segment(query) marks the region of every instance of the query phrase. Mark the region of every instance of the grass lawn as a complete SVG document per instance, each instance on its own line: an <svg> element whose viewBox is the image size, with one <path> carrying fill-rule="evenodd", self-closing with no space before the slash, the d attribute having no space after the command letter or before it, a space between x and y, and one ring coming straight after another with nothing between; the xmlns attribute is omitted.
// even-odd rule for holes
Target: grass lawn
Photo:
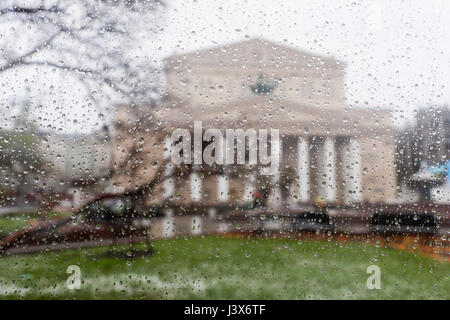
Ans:
<svg viewBox="0 0 450 320"><path fill-rule="evenodd" d="M346 244L333 242L305 241L278 239L238 239L207 237L156 241L148 245L155 250L152 256L129 259L114 258L107 254L107 248L83 249L0 258L0 298L89 298L202 299L370 299L375 298L398 299L450 299L450 264L437 261L411 253L362 245L357 243ZM366 286L366 267L376 263L381 269L381 290L368 290ZM78 265L81 269L81 290L68 290L65 284L67 278L66 269L70 265Z"/></svg>
<svg viewBox="0 0 450 320"><path fill-rule="evenodd" d="M65 216L70 216L70 213L45 212L45 213L36 212L34 213L27 213L11 215L4 216L0 216L0 236L8 234L32 225L32 220L47 219Z"/></svg>

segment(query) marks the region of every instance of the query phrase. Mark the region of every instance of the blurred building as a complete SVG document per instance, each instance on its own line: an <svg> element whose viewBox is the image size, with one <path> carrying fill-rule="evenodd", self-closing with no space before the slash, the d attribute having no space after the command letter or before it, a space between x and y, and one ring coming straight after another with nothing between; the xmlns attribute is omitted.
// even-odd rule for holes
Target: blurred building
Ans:
<svg viewBox="0 0 450 320"><path fill-rule="evenodd" d="M119 190L134 188L155 177L158 166L165 165L164 175L168 177L163 181L152 201L197 202L208 205L251 201L253 193L270 189L268 204L274 206L310 203L318 200L331 204L348 204L358 202L391 202L396 199L395 138L389 110L352 108L345 104L345 64L340 61L259 39L255 39L169 57L165 59L166 93L162 103L156 106L118 106L115 127L114 165L116 169L115 183ZM217 166L200 165L175 167L170 161L170 136L175 128L186 128L193 131L193 121L202 121L203 129L214 128L222 130L231 129L279 129L280 137L281 162L278 173L272 176L261 176L255 166L243 165Z"/></svg>
<svg viewBox="0 0 450 320"><path fill-rule="evenodd" d="M450 158L450 111L447 106L441 106L436 108L422 109L418 111L417 120L416 134L418 137L418 141L421 146L421 152L423 160L431 163L438 164L443 163Z"/></svg>
<svg viewBox="0 0 450 320"><path fill-rule="evenodd" d="M446 106L437 106L433 107L423 108L418 110L414 124L399 132L397 139L397 163L399 182L405 184L408 179L422 168L427 168L431 172L441 167L450 167L450 109ZM433 190L432 194L435 201L440 202L450 203L450 181L447 179L446 183L442 186ZM411 193L412 191L403 186L403 194ZM416 197L411 197L411 202L415 201Z"/></svg>
<svg viewBox="0 0 450 320"><path fill-rule="evenodd" d="M406 178L419 170L421 164L435 165L444 164L450 159L450 109L446 106L439 106L420 109L417 113L415 123L399 133L397 140L399 175L400 178Z"/></svg>
<svg viewBox="0 0 450 320"><path fill-rule="evenodd" d="M56 178L57 182L64 182L67 187L71 187L77 182L80 184L94 182L110 174L112 155L112 147L108 131L106 129L86 134L65 134L45 133L41 133L41 152L52 175Z"/></svg>

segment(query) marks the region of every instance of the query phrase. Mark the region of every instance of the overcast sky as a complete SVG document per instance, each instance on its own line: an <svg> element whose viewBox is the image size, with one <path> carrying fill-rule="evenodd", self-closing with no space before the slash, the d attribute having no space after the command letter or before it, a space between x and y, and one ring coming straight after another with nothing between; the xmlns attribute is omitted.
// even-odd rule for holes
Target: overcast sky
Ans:
<svg viewBox="0 0 450 320"><path fill-rule="evenodd" d="M411 119L414 108L444 103L450 101L450 34L449 30L450 12L450 1L441 0L417 1L412 0L404 1L315 1L297 0L201 1L176 1L169 2L164 30L157 38L142 34L142 53L158 59L176 52L181 53L254 37L260 37L342 60L348 64L346 79L346 94L349 106L366 105L373 107L389 108L396 111L395 116L398 121L401 115ZM84 100L75 98L77 91L66 89L63 83L58 83L58 99L71 102L71 107L59 107L59 122L53 126L64 130L90 130L98 121L97 115ZM47 126L53 121L50 114ZM23 83L18 80L18 86L23 88ZM14 80L7 78L8 84ZM61 118L69 120L61 122Z"/></svg>

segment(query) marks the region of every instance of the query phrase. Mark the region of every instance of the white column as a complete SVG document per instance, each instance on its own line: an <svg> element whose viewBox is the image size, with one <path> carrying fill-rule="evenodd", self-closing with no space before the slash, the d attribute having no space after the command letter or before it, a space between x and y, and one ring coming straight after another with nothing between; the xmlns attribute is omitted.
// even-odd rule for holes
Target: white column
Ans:
<svg viewBox="0 0 450 320"><path fill-rule="evenodd" d="M168 199L172 197L175 193L175 182L172 176L173 175L175 171L175 167L173 163L169 161L168 162L164 172L164 176L166 177L163 182L163 197L164 199ZM169 159L170 158L171 148L171 140L170 138L166 138L164 142L164 149L163 154L165 159Z"/></svg>
<svg viewBox="0 0 450 320"><path fill-rule="evenodd" d="M166 217L161 220L163 231L163 235L165 238L169 238L173 237L175 233L175 229L174 218L172 217Z"/></svg>
<svg viewBox="0 0 450 320"><path fill-rule="evenodd" d="M168 199L172 197L175 193L175 182L172 176L175 170L175 169L174 165L170 162L166 164L166 167L164 173L165 177L166 177L163 182L163 197L164 199Z"/></svg>
<svg viewBox="0 0 450 320"><path fill-rule="evenodd" d="M281 207L283 201L280 186L280 173L278 172L274 174L273 173L271 181L272 189L268 199L268 206L272 208L277 208ZM283 146L281 138L279 141L279 145L274 147L274 148L278 148L279 152L279 163L281 167L283 164Z"/></svg>
<svg viewBox="0 0 450 320"><path fill-rule="evenodd" d="M362 201L362 197L361 166L361 156L360 147L357 139L351 138L346 144L342 155L343 169L343 173L345 182L344 187L344 200L345 204L350 204Z"/></svg>
<svg viewBox="0 0 450 320"><path fill-rule="evenodd" d="M280 174L278 173L273 175L271 180L272 188L271 192L268 199L268 207L273 208L277 208L281 207L282 203L282 197L279 183L280 179Z"/></svg>
<svg viewBox="0 0 450 320"><path fill-rule="evenodd" d="M324 198L326 202L336 202L336 196L337 198L336 191L337 191L336 184L336 159L335 146L335 142L334 138L326 137L324 144L324 172L326 185L325 194Z"/></svg>
<svg viewBox="0 0 450 320"><path fill-rule="evenodd" d="M288 203L289 207L294 208L297 206L299 200L299 196L298 193L299 189L297 183L291 183L289 187L289 192L290 198L288 199L289 201Z"/></svg>
<svg viewBox="0 0 450 320"><path fill-rule="evenodd" d="M202 180L198 172L193 169L194 170L190 175L190 186L191 196L191 200L195 202L201 200L202 190Z"/></svg>
<svg viewBox="0 0 450 320"><path fill-rule="evenodd" d="M191 218L191 234L194 235L201 235L202 233L202 220L200 216L196 215Z"/></svg>
<svg viewBox="0 0 450 320"><path fill-rule="evenodd" d="M299 137L298 144L298 174L299 196L299 200L302 202L308 202L310 199L310 165L309 144L308 139L304 137Z"/></svg>
<svg viewBox="0 0 450 320"><path fill-rule="evenodd" d="M246 179L245 186L244 194L243 198L244 202L249 202L253 201L253 194L256 190L256 178L254 174L250 174L248 178Z"/></svg>
<svg viewBox="0 0 450 320"><path fill-rule="evenodd" d="M82 204L82 191L79 189L75 188L71 188L69 192L70 192L73 194L72 199L72 204L73 208L78 209Z"/></svg>
<svg viewBox="0 0 450 320"><path fill-rule="evenodd" d="M219 202L225 202L229 200L229 179L227 175L223 174L224 175L218 175L217 178L218 185L217 186L217 198Z"/></svg>

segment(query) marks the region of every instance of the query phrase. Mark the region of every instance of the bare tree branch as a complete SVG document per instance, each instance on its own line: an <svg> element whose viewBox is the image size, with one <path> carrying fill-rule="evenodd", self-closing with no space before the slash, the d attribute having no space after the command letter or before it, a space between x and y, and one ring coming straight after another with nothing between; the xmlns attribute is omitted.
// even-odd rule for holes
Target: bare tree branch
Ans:
<svg viewBox="0 0 450 320"><path fill-rule="evenodd" d="M35 14L41 12L48 12L55 13L60 12L58 8L55 6L49 7L51 8L46 8L42 6L37 7L33 8L14 6L13 7L0 10L0 15L9 14Z"/></svg>
<svg viewBox="0 0 450 320"><path fill-rule="evenodd" d="M63 0L52 6L13 6L9 8L0 9L0 20L16 23L16 33L23 31L25 36L29 37L28 45L35 43L35 39L45 39L19 56L7 44L12 42L5 38L0 57L0 73L21 66L46 66L73 73L76 79L88 83L92 91L102 92L102 95L89 95L89 99L94 99L97 106L102 98L107 101L116 98L125 103L140 102L149 100L149 93L155 92L155 81L148 80L158 76L147 60L138 61L135 56L130 55L128 49L134 47L135 27L141 24L145 15L158 12L165 5L158 0L74 0L69 7ZM158 29L151 25L149 31L154 33ZM64 33L64 37L59 37L60 33Z"/></svg>
<svg viewBox="0 0 450 320"><path fill-rule="evenodd" d="M2 72L9 69L24 63L26 58L30 57L37 52L38 52L42 49L50 45L53 41L62 31L63 30L59 30L50 37L50 38L36 46L24 54L19 57L13 59L13 60L6 62L7 63L0 67L0 72Z"/></svg>
<svg viewBox="0 0 450 320"><path fill-rule="evenodd" d="M129 92L125 90L120 88L117 84L117 80L110 78L106 77L96 70L91 69L72 66L60 65L52 62L46 61L24 61L21 65L34 65L47 66L57 68L66 71L70 72L83 73L94 77L106 84L116 91L124 94L128 94Z"/></svg>

